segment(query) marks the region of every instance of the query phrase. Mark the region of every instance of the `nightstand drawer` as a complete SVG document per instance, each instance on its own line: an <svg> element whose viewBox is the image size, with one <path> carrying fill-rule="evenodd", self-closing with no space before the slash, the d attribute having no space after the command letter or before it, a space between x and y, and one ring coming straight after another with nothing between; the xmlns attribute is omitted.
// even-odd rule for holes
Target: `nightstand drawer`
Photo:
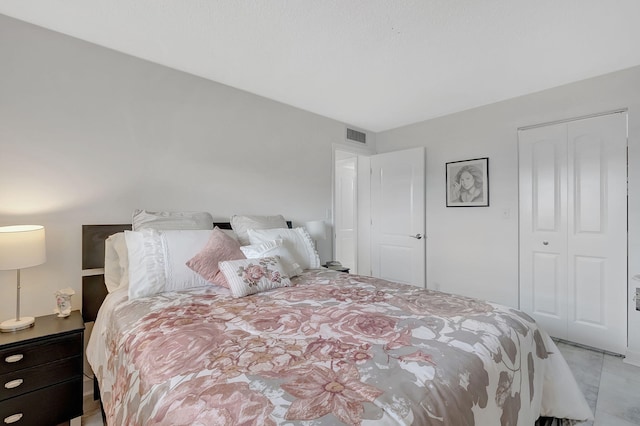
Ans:
<svg viewBox="0 0 640 426"><path fill-rule="evenodd" d="M9 424L19 426L37 426L54 425L82 415L82 378L77 379L12 398L0 403L0 425Z"/></svg>
<svg viewBox="0 0 640 426"><path fill-rule="evenodd" d="M82 356L77 356L58 361L40 365L26 369L22 369L17 371L0 375L0 401L55 384L73 378L82 377L83 361Z"/></svg>
<svg viewBox="0 0 640 426"><path fill-rule="evenodd" d="M82 353L82 332L60 337L58 337L34 343L26 343L7 348L0 349L0 374L8 373L38 365L43 364L78 355Z"/></svg>

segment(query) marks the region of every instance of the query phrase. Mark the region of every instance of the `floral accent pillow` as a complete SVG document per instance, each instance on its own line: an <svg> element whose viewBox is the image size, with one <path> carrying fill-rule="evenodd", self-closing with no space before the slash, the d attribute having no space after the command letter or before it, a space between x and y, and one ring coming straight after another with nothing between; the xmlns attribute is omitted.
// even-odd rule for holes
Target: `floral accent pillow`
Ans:
<svg viewBox="0 0 640 426"><path fill-rule="evenodd" d="M233 296L236 297L241 297L276 288L290 286L291 282L284 270L278 256L255 259L246 259L226 261L220 262L219 266L220 270L226 279Z"/></svg>
<svg viewBox="0 0 640 426"><path fill-rule="evenodd" d="M245 259L245 256L241 250L238 242L217 227L212 232L210 237L204 248L196 255L186 262L187 266L202 277L208 282L220 285L229 288L224 275L219 272L219 262L240 259Z"/></svg>

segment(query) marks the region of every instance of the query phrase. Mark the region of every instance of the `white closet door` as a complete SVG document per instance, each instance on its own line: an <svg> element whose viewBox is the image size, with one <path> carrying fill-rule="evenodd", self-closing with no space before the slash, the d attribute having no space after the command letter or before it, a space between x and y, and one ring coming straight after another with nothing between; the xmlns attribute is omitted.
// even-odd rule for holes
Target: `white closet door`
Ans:
<svg viewBox="0 0 640 426"><path fill-rule="evenodd" d="M569 165L568 186L572 192L568 200L568 287L570 295L568 309L568 335L570 340L618 353L625 353L627 329L627 207L626 114L613 114L605 116L572 122L568 127L568 149L570 161Z"/></svg>
<svg viewBox="0 0 640 426"><path fill-rule="evenodd" d="M627 216L626 195L626 114L619 113L527 130L519 132L520 200L520 307L530 314L553 336L617 353L623 353L626 349Z"/></svg>
<svg viewBox="0 0 640 426"><path fill-rule="evenodd" d="M552 126L536 128L520 132L519 137L519 162L520 172L519 187L520 209L520 308L533 316L540 325L552 336L567 339L567 221L566 217L567 203L567 150L566 146L567 134L566 124Z"/></svg>

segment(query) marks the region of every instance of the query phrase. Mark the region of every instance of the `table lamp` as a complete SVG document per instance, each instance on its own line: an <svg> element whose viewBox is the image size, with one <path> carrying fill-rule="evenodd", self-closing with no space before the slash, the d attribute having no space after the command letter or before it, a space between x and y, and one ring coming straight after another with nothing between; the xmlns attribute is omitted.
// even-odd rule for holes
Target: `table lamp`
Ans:
<svg viewBox="0 0 640 426"><path fill-rule="evenodd" d="M20 317L20 270L25 268L43 264L46 260L45 231L44 227L39 225L18 225L0 227L0 270L17 270L17 294L16 317L0 323L0 331L5 332L11 332L31 327L35 321L33 317Z"/></svg>
<svg viewBox="0 0 640 426"><path fill-rule="evenodd" d="M318 240L324 240L327 238L326 231L326 226L324 221L320 220L305 222L304 226L316 245Z"/></svg>

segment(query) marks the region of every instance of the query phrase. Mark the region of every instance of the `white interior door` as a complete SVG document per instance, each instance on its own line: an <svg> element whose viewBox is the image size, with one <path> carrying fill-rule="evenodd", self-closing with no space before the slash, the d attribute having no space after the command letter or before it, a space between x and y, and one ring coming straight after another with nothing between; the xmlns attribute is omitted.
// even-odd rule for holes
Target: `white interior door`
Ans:
<svg viewBox="0 0 640 426"><path fill-rule="evenodd" d="M350 268L351 273L357 274L357 198L358 194L357 187L357 177L358 157L354 154L344 153L349 155L339 156L340 151L336 151L335 172L335 186L334 190L335 198L335 218L334 222L335 230L335 259L339 260L343 266Z"/></svg>
<svg viewBox="0 0 640 426"><path fill-rule="evenodd" d="M371 267L373 276L397 282L414 285L425 288L425 222L425 164L424 147L400 151L371 156Z"/></svg>
<svg viewBox="0 0 640 426"><path fill-rule="evenodd" d="M609 115L523 131L519 133L520 188L520 303L523 310L529 313L553 336L622 354L626 349L627 229L626 184L626 115L618 113Z"/></svg>

